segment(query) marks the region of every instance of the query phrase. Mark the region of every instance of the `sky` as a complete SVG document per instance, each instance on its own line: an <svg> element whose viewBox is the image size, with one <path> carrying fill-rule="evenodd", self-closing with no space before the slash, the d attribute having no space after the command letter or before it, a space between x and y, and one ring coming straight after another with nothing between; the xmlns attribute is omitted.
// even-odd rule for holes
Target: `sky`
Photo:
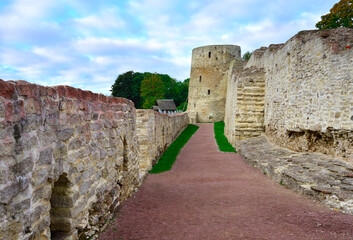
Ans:
<svg viewBox="0 0 353 240"><path fill-rule="evenodd" d="M300 31L314 29L321 16L328 13L337 0L181 0L48 0L0 0L0 80L23 80L42 85L68 85L109 95L111 87L118 75L131 70L135 72L156 72L170 75L171 77L181 81L189 77L190 73L192 49L201 46L219 44L233 44L241 46L242 54L271 44L283 43Z"/></svg>

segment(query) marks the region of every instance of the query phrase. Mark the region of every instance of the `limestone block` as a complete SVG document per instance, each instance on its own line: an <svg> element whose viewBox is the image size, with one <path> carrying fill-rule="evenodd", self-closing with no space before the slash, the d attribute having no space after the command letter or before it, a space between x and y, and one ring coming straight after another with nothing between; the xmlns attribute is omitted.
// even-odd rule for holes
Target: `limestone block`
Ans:
<svg viewBox="0 0 353 240"><path fill-rule="evenodd" d="M65 129L60 130L57 132L57 136L59 140L64 141L65 141L69 139L73 136L74 130L73 128L67 128Z"/></svg>
<svg viewBox="0 0 353 240"><path fill-rule="evenodd" d="M28 178L20 176L21 177L17 177L15 181L0 191L0 203L7 204L9 204L12 199L18 194L29 186L29 182L30 183Z"/></svg>
<svg viewBox="0 0 353 240"><path fill-rule="evenodd" d="M46 149L41 151L39 157L38 161L35 163L38 164L39 166L41 165L45 165L52 164L53 160L53 150L52 148L48 148Z"/></svg>

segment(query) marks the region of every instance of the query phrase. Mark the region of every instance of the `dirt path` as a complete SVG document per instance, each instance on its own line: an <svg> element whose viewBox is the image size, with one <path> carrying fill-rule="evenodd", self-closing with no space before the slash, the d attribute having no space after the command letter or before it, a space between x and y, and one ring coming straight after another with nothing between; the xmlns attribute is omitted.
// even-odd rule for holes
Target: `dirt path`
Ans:
<svg viewBox="0 0 353 240"><path fill-rule="evenodd" d="M336 212L302 197L269 179L258 170L251 167L244 163L238 154L218 152L214 138L213 124L200 124L200 128L183 149L171 171L155 175L149 175L138 192L124 203L115 221L105 232L100 235L100 240L131 239L181 239L295 239L353 239L353 216Z"/></svg>

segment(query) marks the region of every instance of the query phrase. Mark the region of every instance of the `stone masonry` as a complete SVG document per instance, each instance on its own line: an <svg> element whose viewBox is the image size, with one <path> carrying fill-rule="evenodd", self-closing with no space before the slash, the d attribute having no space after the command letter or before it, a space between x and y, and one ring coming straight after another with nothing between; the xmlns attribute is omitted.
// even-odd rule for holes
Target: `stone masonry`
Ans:
<svg viewBox="0 0 353 240"><path fill-rule="evenodd" d="M313 152L319 152L347 159L353 160L353 67L353 52L352 48L353 42L353 29L340 28L339 29L306 31L300 32L284 44L271 45L267 48L264 47L255 51L249 61L240 69L234 67L228 81L228 90L225 114L226 130L226 136L235 147L238 140L259 135L262 131L266 133L271 142L296 151ZM258 127L258 131L252 131L253 127ZM239 102L239 94L244 101ZM251 106L244 109L244 104ZM242 128L248 131L240 131Z"/></svg>
<svg viewBox="0 0 353 240"><path fill-rule="evenodd" d="M320 152L353 160L353 49L353 29L340 28L331 30L302 31L282 45L272 45L255 62L255 57L249 61L246 67L264 68L266 75L265 120L266 134L273 143L298 151Z"/></svg>
<svg viewBox="0 0 353 240"><path fill-rule="evenodd" d="M231 67L231 75L228 81L227 97L225 119L225 134L230 142L235 142L242 139L259 136L264 132L264 111L265 89L265 74L263 69L251 68L239 71L245 64L239 60Z"/></svg>
<svg viewBox="0 0 353 240"><path fill-rule="evenodd" d="M113 215L114 211L139 185L139 146L136 125L136 110L132 102L126 99L110 97L66 86L44 87L22 81L0 81L0 240L35 239L87 239L100 230ZM162 136L170 141L185 127L183 122L188 122L188 116L184 115L178 124L169 123L178 129L167 126L164 135L158 133L157 137ZM163 129L163 124L167 124L164 118L172 119L174 117L158 116L158 123Z"/></svg>
<svg viewBox="0 0 353 240"><path fill-rule="evenodd" d="M143 179L162 154L168 147L179 135L189 124L189 119L187 113L181 113L170 116L165 114L162 114L152 110L138 109L137 112L137 132L139 143L139 175L141 182Z"/></svg>
<svg viewBox="0 0 353 240"><path fill-rule="evenodd" d="M252 166L259 168L263 173L268 175L280 184L292 188L297 192L323 202L331 208L353 215L353 164L333 157L329 155L320 153L309 153L297 152L277 146L269 142L265 136L238 141L238 150L243 159Z"/></svg>
<svg viewBox="0 0 353 240"><path fill-rule="evenodd" d="M209 122L224 121L225 105L227 89L227 83L229 67L234 59L241 59L240 47L235 45L210 45L193 49L192 56L192 61L189 87L188 110L191 122Z"/></svg>
<svg viewBox="0 0 353 240"><path fill-rule="evenodd" d="M235 58L231 59L224 66L228 79L224 118L225 124L225 134L231 144L236 147L245 161L258 168L282 184L294 189L301 193L318 199L331 207L339 209L353 215L353 190L352 186L353 160L353 29L339 28L337 29L304 31L300 32L283 44L274 44L254 51L249 61L243 61ZM194 108L189 109L191 115L197 112L197 118L204 109L208 109L213 103L211 98L205 98L205 104L200 106L201 102ZM203 70L212 72L214 68L210 67ZM194 100L189 97L189 106ZM192 66L191 75L191 80L194 72ZM206 121L199 118L195 119L199 121ZM198 91L196 86L193 91Z"/></svg>

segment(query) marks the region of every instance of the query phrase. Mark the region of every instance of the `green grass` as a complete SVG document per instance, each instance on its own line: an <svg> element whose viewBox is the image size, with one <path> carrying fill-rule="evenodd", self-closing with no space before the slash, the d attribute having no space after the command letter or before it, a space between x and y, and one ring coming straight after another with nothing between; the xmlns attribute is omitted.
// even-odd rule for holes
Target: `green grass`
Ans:
<svg viewBox="0 0 353 240"><path fill-rule="evenodd" d="M195 125L191 124L188 125L188 126L179 136L168 148L164 153L157 163L153 167L151 171L148 172L153 174L168 171L172 168L172 166L176 159L180 151L183 147L197 130L199 127Z"/></svg>
<svg viewBox="0 0 353 240"><path fill-rule="evenodd" d="M222 120L221 122L215 122L214 124L214 128L215 138L219 148L221 152L236 152L232 145L230 144L224 134L224 130L225 124Z"/></svg>

